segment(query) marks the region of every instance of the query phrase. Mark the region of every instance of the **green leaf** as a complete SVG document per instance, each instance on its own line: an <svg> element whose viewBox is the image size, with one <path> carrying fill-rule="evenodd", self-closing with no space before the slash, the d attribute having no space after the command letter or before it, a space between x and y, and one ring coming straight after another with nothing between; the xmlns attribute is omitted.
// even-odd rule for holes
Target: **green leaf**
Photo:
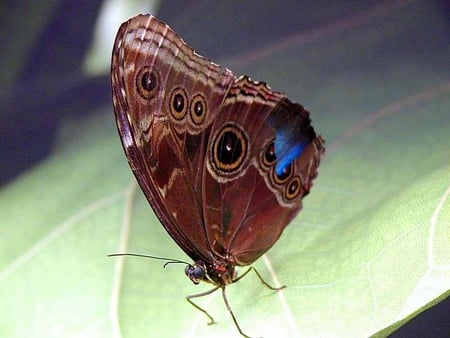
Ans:
<svg viewBox="0 0 450 338"><path fill-rule="evenodd" d="M450 211L449 129L450 83L447 74L432 63L448 52L434 50L433 60L427 54L406 58L398 55L412 50L426 40L420 33L424 13L434 14L407 2L402 6L384 5L364 11L358 22L352 12L347 19L328 30L323 26L299 36L284 47L276 42L256 57L251 65L244 66L246 57L229 59L278 89L284 87L290 97L308 105L314 126L327 140L327 152L310 195L305 198L303 211L287 229L279 241L255 266L268 283L288 286L279 293L264 288L253 272L227 289L228 300L243 330L253 336L276 337L312 337L323 336L346 337L385 336L428 307L449 296L450 288ZM48 159L0 191L1 236L0 275L0 337L233 337L239 336L218 292L197 300L216 319L217 324L208 326L206 317L186 302L183 296L209 290L209 285L194 286L184 275L184 266L170 265L163 270L161 261L132 258L106 257L112 252L137 252L189 260L164 231L137 187L126 162L114 124L112 109L108 107L101 115L67 121L54 151ZM345 26L344 22L355 22L356 26Z"/></svg>

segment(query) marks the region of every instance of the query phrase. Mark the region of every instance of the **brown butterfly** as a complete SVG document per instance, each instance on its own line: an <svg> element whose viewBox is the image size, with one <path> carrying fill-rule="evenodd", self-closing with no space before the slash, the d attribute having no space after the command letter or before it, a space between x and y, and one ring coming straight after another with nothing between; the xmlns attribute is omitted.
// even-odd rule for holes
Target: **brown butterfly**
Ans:
<svg viewBox="0 0 450 338"><path fill-rule="evenodd" d="M195 263L186 266L186 274L196 284L202 281L215 285L212 290L187 297L188 301L214 321L208 313L193 302L192 298L207 295L221 288L224 301L240 333L245 337L227 301L224 287L237 281L249 271L238 277L235 271L235 266L249 266L275 244L284 229L301 210L303 197L309 193L324 151L323 139L316 135L311 125L308 111L282 94L271 90L264 82L255 82L246 76L237 77L230 71L199 55L165 24L150 15L139 15L122 24L117 34L112 55L111 77L113 100L119 134L131 168L142 190L162 224L173 239Z"/></svg>

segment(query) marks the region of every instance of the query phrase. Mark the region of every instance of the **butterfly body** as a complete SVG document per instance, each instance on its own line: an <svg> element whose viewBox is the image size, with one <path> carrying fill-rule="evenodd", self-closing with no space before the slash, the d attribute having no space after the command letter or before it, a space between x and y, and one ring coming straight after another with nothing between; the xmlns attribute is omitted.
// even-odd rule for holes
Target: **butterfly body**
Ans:
<svg viewBox="0 0 450 338"><path fill-rule="evenodd" d="M271 90L264 82L255 82L246 76L236 77L230 70L223 68L200 56L166 25L150 15L141 15L129 20L121 26L117 35L112 58L112 92L118 130L131 168L142 190L164 227L178 245L193 259L194 263L186 268L186 273L193 282L206 281L222 288L236 280L235 267L250 265L277 242L284 229L300 211L303 197L308 194L324 150L322 137L316 135L310 123L309 114L302 106L289 100L285 95Z"/></svg>

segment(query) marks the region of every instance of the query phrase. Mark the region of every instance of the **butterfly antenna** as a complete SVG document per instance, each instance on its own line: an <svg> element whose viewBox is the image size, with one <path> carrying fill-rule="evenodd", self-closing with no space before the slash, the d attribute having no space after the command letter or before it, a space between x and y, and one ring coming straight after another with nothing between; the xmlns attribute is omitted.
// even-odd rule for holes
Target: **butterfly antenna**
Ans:
<svg viewBox="0 0 450 338"><path fill-rule="evenodd" d="M190 263L181 260L164 257L155 256L151 255L140 254L132 253L113 253L115 254L110 254L106 255L109 257L120 256L127 256L140 257L166 261L163 266L165 269L167 265L176 263L181 264L191 265Z"/></svg>

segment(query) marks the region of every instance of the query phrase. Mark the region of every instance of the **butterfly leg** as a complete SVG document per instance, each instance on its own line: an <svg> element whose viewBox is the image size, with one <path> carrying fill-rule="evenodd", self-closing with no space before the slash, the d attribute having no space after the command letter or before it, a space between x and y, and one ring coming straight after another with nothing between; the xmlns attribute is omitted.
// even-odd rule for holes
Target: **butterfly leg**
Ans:
<svg viewBox="0 0 450 338"><path fill-rule="evenodd" d="M223 299L227 309L230 314L237 329L242 336L246 338L251 338L251 337L244 333L240 327L234 314L229 304L226 294L225 287L222 287L222 293ZM250 271L250 269L245 272L244 275Z"/></svg>
<svg viewBox="0 0 450 338"><path fill-rule="evenodd" d="M268 288L275 291L278 291L283 289L286 288L286 285L281 285L283 286L277 287L272 286L267 282L266 282L260 274L257 269L252 266L250 266L248 270L234 280L233 279L233 283L237 282L251 271L254 271L257 276L263 284L264 285Z"/></svg>
<svg viewBox="0 0 450 338"><path fill-rule="evenodd" d="M237 282L238 281L245 276L251 271L254 271L262 283L268 288L272 290L278 291L287 287L284 285L280 287L274 287L272 286L264 280L258 271L252 265L250 268L245 271L245 272L235 279L234 278L233 283ZM225 288L226 287L222 287L222 293L223 299L227 309L231 316L235 325L239 332L242 336L247 338L251 338L251 337L245 334L240 327L234 314L230 306L226 295Z"/></svg>
<svg viewBox="0 0 450 338"><path fill-rule="evenodd" d="M252 267L250 267L256 274L262 283L268 288L272 290L278 291L283 289L286 288L286 285L283 285L279 287L276 287L272 286L264 280L256 268Z"/></svg>
<svg viewBox="0 0 450 338"><path fill-rule="evenodd" d="M205 292L200 293L186 296L186 300L194 307L198 310L205 314L209 319L208 325L214 324L215 323L214 319L208 312L192 301L193 298L196 298L206 296L213 293L218 290L219 287L216 287L212 289Z"/></svg>

